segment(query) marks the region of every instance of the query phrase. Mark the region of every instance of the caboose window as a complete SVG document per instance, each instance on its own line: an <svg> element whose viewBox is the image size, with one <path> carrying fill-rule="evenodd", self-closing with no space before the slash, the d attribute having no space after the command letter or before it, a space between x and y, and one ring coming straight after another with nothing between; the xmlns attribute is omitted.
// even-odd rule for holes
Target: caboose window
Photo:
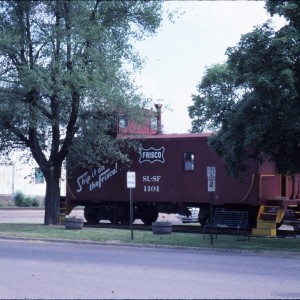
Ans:
<svg viewBox="0 0 300 300"><path fill-rule="evenodd" d="M151 117L150 122L151 126L151 130L155 130L156 132L157 128L157 118L155 117Z"/></svg>
<svg viewBox="0 0 300 300"><path fill-rule="evenodd" d="M119 118L119 127L122 128L127 128L128 126L128 117L125 115L121 115Z"/></svg>
<svg viewBox="0 0 300 300"><path fill-rule="evenodd" d="M194 153L192 152L186 152L184 153L183 154L183 167L184 171L194 171Z"/></svg>

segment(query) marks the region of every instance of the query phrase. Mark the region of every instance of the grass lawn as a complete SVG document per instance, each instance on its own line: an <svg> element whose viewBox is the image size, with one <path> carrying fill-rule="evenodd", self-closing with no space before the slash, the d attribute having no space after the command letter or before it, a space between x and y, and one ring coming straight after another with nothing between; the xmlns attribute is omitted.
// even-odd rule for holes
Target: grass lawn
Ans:
<svg viewBox="0 0 300 300"><path fill-rule="evenodd" d="M81 230L66 230L64 226L47 226L36 224L0 224L0 237L15 237L40 238L77 240L90 241L124 243L175 246L181 247L214 248L261 251L259 250L300 252L300 238L283 238L251 237L249 241L237 240L235 235L218 235L218 237L213 239L213 244L212 246L209 234L204 240L202 234L188 233L180 233L174 232L169 235L154 235L152 231L134 230L133 235L133 242L131 239L131 231L127 229L95 228L84 228Z"/></svg>

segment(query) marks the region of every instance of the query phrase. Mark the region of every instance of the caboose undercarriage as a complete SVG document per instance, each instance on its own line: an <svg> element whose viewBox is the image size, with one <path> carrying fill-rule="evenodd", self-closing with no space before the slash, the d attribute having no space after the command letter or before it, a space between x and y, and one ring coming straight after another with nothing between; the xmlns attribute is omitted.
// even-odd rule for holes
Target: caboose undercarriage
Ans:
<svg viewBox="0 0 300 300"><path fill-rule="evenodd" d="M150 225L158 219L159 213L178 214L188 216L191 214L189 207L195 207L199 208L198 222L203 226L209 218L210 212L210 203L180 203L158 202L135 202L133 205L133 216L134 220L139 219L146 225ZM102 201L101 203L97 202L68 203L68 213L70 213L73 208L78 205L84 205L84 217L89 224L97 224L102 221L109 221L113 224L121 224L126 225L130 224L130 206L129 202L119 201ZM249 224L255 227L256 217L260 206L253 206L230 204L218 205L213 207L213 209L220 208L235 210L241 210L249 212Z"/></svg>
<svg viewBox="0 0 300 300"><path fill-rule="evenodd" d="M113 224L122 224L126 225L130 224L130 208L129 203L119 202L103 202L101 203L91 203L85 206L84 212L84 216L88 223L92 224L96 224L103 220L109 220ZM149 225L157 220L158 216L158 212L155 206L151 205L143 204L135 204L133 208L133 219L141 219L143 223Z"/></svg>
<svg viewBox="0 0 300 300"><path fill-rule="evenodd" d="M195 207L199 208L198 222L203 226L204 226L210 215L210 203L180 203L158 202L135 202L133 205L133 221L139 219L146 225L150 225L158 219L159 213L177 214L189 216L191 213L189 209L191 207ZM95 225L102 221L109 221L113 224L130 225L130 206L129 202L121 201L107 201L97 202L85 201L83 202L69 202L66 207L65 214L69 214L73 208L79 205L84 207L84 216L88 224ZM276 218L274 231L282 225L284 220L291 223L291 225L295 227L297 232L300 228L299 227L300 208L299 201L296 206L297 201L291 201L295 204L289 205L276 205L284 212L280 218ZM230 204L228 203L223 205L214 205L212 210L223 208L221 209L230 210L247 211L249 217L248 221L250 230L257 227L257 222L261 223L259 219L260 213L262 206L257 206L241 204ZM266 207L271 204L274 210L274 203L278 200L272 200L265 203Z"/></svg>
<svg viewBox="0 0 300 300"><path fill-rule="evenodd" d="M84 216L86 220L89 224L96 224L103 220L107 220L114 224L130 224L130 204L126 202L122 201L103 201L99 203L97 202L85 202L81 204L85 206L84 211ZM150 225L158 219L159 212L164 213L180 213L188 216L190 212L187 207L183 207L182 205L167 203L143 202L135 202L133 205L133 219L141 219L142 222L147 225ZM79 203L67 203L71 209Z"/></svg>

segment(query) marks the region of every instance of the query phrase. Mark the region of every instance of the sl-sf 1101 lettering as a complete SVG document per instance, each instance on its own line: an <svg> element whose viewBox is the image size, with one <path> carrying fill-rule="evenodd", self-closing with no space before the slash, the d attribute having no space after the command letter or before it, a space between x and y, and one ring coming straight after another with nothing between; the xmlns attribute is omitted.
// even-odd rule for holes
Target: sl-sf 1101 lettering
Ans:
<svg viewBox="0 0 300 300"><path fill-rule="evenodd" d="M143 182L160 182L161 176L143 176Z"/></svg>
<svg viewBox="0 0 300 300"><path fill-rule="evenodd" d="M144 186L144 192L159 192L159 186L157 185L158 186L146 185L148 186Z"/></svg>
<svg viewBox="0 0 300 300"><path fill-rule="evenodd" d="M143 183L147 183L149 185L144 185L143 187L143 191L148 193L149 192L159 192L160 190L160 186L158 185L153 185L150 183L154 183L158 184L161 180L162 176L156 175L146 175L142 177L142 179Z"/></svg>

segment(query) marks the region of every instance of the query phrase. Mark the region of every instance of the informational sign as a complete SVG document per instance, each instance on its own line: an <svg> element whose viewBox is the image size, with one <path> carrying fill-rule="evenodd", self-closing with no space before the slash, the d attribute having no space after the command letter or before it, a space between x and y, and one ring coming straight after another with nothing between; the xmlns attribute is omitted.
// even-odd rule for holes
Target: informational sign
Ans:
<svg viewBox="0 0 300 300"><path fill-rule="evenodd" d="M208 178L208 192L215 192L216 190L216 181L214 177L210 178Z"/></svg>
<svg viewBox="0 0 300 300"><path fill-rule="evenodd" d="M135 188L136 186L136 174L137 173L128 171L127 174L127 188Z"/></svg>
<svg viewBox="0 0 300 300"><path fill-rule="evenodd" d="M208 166L207 169L208 186L208 192L215 192L216 190L216 167L210 166Z"/></svg>
<svg viewBox="0 0 300 300"><path fill-rule="evenodd" d="M213 235L212 228L213 210L213 201L212 192L215 192L216 190L216 167L212 166L208 166L207 169L208 187L208 192L210 192L210 231L210 235L211 245L213 245Z"/></svg>
<svg viewBox="0 0 300 300"><path fill-rule="evenodd" d="M127 174L127 188L129 188L130 194L130 220L131 236L131 240L133 240L133 190L131 189L136 188L136 173L134 172L128 171Z"/></svg>
<svg viewBox="0 0 300 300"><path fill-rule="evenodd" d="M210 166L208 166L207 169L207 177L209 178L214 177L215 179L216 175L216 167Z"/></svg>

